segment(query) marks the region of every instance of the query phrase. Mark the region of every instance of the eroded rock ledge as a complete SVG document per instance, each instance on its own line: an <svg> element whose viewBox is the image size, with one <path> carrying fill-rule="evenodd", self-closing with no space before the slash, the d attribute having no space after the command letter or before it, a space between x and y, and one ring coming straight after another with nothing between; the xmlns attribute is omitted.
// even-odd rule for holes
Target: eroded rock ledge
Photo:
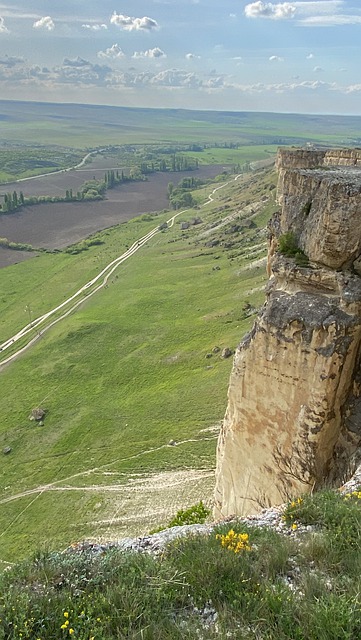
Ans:
<svg viewBox="0 0 361 640"><path fill-rule="evenodd" d="M229 386L228 405L218 444L215 498L215 516L244 515L259 511L262 507L282 503L290 496L329 484L338 486L351 475L357 462L361 438L361 150L321 151L280 151L277 160L279 175L278 194L281 210L270 224L269 253L269 280L265 304L251 331L240 344L236 352ZM309 260L308 266L298 266L294 260L277 252L279 237L290 232Z"/></svg>

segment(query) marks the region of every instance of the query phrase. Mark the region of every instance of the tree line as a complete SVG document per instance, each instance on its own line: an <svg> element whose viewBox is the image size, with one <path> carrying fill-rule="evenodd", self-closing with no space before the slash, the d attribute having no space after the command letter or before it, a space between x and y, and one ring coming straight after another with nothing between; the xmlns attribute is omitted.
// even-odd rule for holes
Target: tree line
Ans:
<svg viewBox="0 0 361 640"><path fill-rule="evenodd" d="M111 189L125 182L145 180L148 173L173 171L171 172L193 171L198 168L198 160L179 154L173 154L171 158L167 161L163 158L153 162L142 161L139 166L135 166L130 169L129 175L125 174L124 170L107 170L102 180L93 179L87 181L75 192L71 188L65 190L65 196L25 196L21 190L18 194L17 190L4 194L2 204L0 207L0 213L12 213L24 206L29 206L37 204L46 203L77 202L103 200L108 189ZM190 194L182 199L182 204L178 204L183 207L183 202L187 199L187 205L190 205L189 198ZM175 193L171 202L174 207L174 203L179 194Z"/></svg>
<svg viewBox="0 0 361 640"><path fill-rule="evenodd" d="M75 192L71 189L67 189L64 196L31 196L25 197L22 191L18 194L16 190L3 195L3 202L0 209L0 213L11 213L20 209L21 207L44 203L75 202L101 200L105 197L106 190L113 188L121 183L126 182L145 179L137 172L133 170L129 176L124 174L124 171L113 170L105 172L103 180L98 180L94 178L85 182L81 185L80 189Z"/></svg>

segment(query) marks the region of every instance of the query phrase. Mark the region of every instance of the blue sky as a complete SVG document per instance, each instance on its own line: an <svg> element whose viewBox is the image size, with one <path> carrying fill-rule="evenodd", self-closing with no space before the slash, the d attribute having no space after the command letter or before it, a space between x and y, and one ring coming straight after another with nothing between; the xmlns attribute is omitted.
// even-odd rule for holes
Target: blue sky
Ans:
<svg viewBox="0 0 361 640"><path fill-rule="evenodd" d="M283 2L232 0L86 0L0 0L0 99L13 99L93 103L126 106L320 113L361 114L361 74L360 70L361 0L302 0Z"/></svg>

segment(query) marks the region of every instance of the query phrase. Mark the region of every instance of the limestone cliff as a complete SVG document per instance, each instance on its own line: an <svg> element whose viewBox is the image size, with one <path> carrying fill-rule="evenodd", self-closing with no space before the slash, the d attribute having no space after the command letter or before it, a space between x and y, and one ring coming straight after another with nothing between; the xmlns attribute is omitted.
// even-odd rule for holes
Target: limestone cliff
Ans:
<svg viewBox="0 0 361 640"><path fill-rule="evenodd" d="M279 174L278 194L281 210L270 223L269 252L269 280L265 304L251 331L240 344L236 352L229 386L228 405L218 444L215 498L215 517L254 512L263 506L280 503L292 495L347 479L357 458L361 438L361 151L353 150L318 152L295 150L280 152L277 159ZM292 233L292 240L309 259L308 264L301 252L303 266L277 250L280 237Z"/></svg>

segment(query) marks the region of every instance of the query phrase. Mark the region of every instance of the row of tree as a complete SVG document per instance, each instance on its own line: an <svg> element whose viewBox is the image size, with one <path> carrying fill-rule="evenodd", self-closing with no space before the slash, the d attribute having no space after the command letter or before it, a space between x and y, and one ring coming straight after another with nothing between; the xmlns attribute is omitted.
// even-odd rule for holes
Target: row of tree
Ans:
<svg viewBox="0 0 361 640"><path fill-rule="evenodd" d="M149 162L145 160L141 162L140 166L139 166L141 173L145 175L156 172L172 172L193 171L199 168L199 163L197 159L188 157L180 154L173 154L170 159L160 158Z"/></svg>
<svg viewBox="0 0 361 640"><path fill-rule="evenodd" d="M105 172L103 180L96 180L95 177L91 180L85 182L76 193L71 189L67 189L64 196L34 196L24 197L22 190L18 195L17 191L4 194L2 206L0 208L0 212L5 213L15 212L23 206L29 206L42 203L48 203L71 202L99 200L104 199L105 194L107 189L113 188L121 183L135 180L144 179L138 172L134 171L128 176L124 174L124 171L117 171L112 170Z"/></svg>
<svg viewBox="0 0 361 640"><path fill-rule="evenodd" d="M25 199L22 192L18 195L16 191L12 193L5 193L2 208L2 212L11 212L16 210L25 203Z"/></svg>

